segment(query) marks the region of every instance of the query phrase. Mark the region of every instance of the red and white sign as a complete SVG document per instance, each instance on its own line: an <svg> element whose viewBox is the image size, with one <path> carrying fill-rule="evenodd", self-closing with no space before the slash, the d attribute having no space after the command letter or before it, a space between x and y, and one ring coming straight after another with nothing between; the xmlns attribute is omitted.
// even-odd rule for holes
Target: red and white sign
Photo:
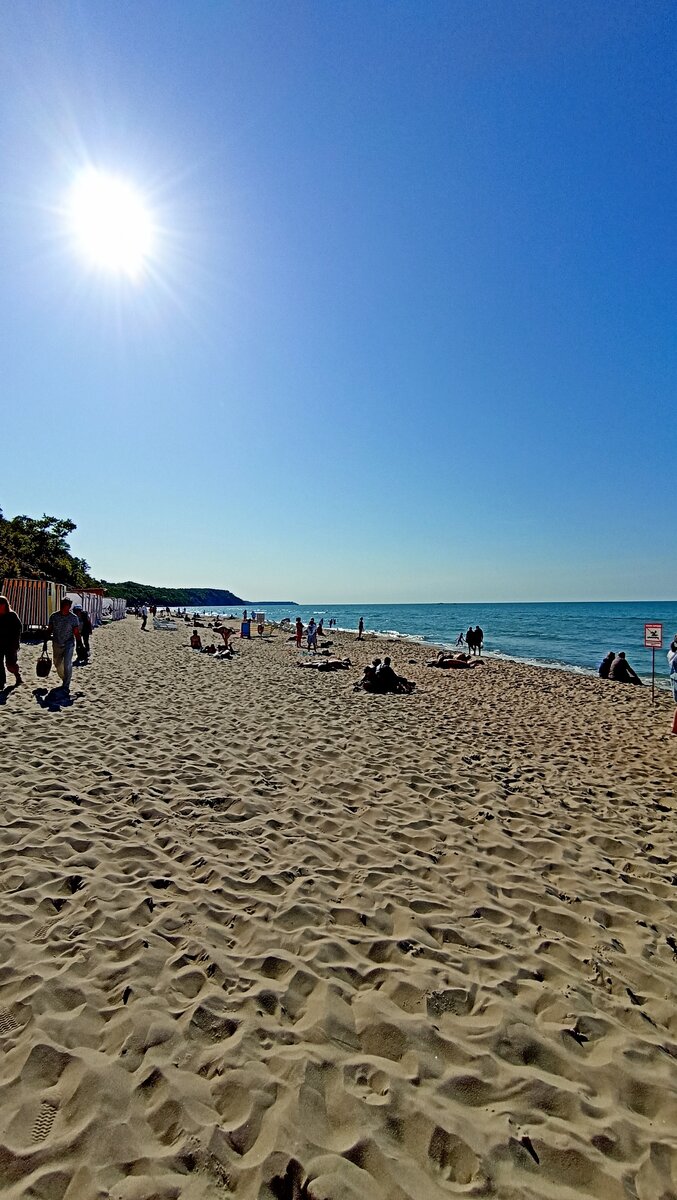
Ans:
<svg viewBox="0 0 677 1200"><path fill-rule="evenodd" d="M644 645L646 648L661 649L663 644L663 628L662 623L655 623L645 623L644 628Z"/></svg>

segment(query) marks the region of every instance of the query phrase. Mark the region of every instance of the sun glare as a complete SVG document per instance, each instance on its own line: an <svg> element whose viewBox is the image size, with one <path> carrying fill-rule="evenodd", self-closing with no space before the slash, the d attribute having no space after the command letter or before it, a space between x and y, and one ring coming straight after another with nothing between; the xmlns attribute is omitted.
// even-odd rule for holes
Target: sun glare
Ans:
<svg viewBox="0 0 677 1200"><path fill-rule="evenodd" d="M140 193L124 179L89 168L78 176L73 185L69 196L68 215L72 233L80 252L90 265L114 274L137 278L147 265L153 249L154 231L151 215Z"/></svg>

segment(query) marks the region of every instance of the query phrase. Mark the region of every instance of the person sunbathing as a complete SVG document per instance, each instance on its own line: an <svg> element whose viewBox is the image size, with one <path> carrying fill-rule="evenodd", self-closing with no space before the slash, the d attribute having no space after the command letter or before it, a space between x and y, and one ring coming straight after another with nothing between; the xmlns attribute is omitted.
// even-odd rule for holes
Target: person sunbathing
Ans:
<svg viewBox="0 0 677 1200"><path fill-rule="evenodd" d="M340 659L336 658L327 658L319 660L307 661L296 663L299 668L313 669L323 671L330 671L345 670L349 669L351 663L349 658Z"/></svg>
<svg viewBox="0 0 677 1200"><path fill-rule="evenodd" d="M485 665L483 660L479 658L474 658L467 654L461 653L454 655L440 651L436 659L428 661L426 667L434 667L442 669L471 669L481 665Z"/></svg>
<svg viewBox="0 0 677 1200"><path fill-rule="evenodd" d="M192 633L190 640L190 645L192 649L197 650L202 650L202 644L200 636L196 629Z"/></svg>

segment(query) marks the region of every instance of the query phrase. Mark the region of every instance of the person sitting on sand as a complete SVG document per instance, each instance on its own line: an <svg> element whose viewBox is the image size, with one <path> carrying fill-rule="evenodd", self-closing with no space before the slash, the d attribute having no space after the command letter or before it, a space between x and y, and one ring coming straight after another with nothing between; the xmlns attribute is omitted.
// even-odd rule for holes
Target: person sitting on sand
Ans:
<svg viewBox="0 0 677 1200"><path fill-rule="evenodd" d="M643 686L642 681L626 660L625 652L619 652L612 662L609 673L609 680Z"/></svg>
<svg viewBox="0 0 677 1200"><path fill-rule="evenodd" d="M599 677L603 679L608 679L609 677L611 667L615 657L615 652L611 651L610 650L600 663L598 670Z"/></svg>
<svg viewBox="0 0 677 1200"><path fill-rule="evenodd" d="M392 693L409 692L413 690L415 685L402 676L398 676L392 667L390 657L385 657L383 663L376 672L375 677L375 690L380 693Z"/></svg>
<svg viewBox="0 0 677 1200"><path fill-rule="evenodd" d="M200 636L195 628L190 638L190 645L192 649L197 650L202 650L202 644Z"/></svg>
<svg viewBox="0 0 677 1200"><path fill-rule="evenodd" d="M376 672L373 665L366 665L363 670L363 675L361 679L355 683L354 690L364 690L370 692L376 691L375 684L375 678Z"/></svg>

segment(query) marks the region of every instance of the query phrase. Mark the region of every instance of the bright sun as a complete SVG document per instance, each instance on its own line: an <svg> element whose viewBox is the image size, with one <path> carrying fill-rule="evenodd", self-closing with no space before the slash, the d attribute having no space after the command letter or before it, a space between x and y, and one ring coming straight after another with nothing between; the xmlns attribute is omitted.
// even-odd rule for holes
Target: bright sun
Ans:
<svg viewBox="0 0 677 1200"><path fill-rule="evenodd" d="M91 265L109 272L134 278L139 276L148 262L153 249L154 231L152 219L142 197L131 184L120 178L94 169L87 169L77 177L72 187L68 203L68 215L72 233L80 251Z"/></svg>

